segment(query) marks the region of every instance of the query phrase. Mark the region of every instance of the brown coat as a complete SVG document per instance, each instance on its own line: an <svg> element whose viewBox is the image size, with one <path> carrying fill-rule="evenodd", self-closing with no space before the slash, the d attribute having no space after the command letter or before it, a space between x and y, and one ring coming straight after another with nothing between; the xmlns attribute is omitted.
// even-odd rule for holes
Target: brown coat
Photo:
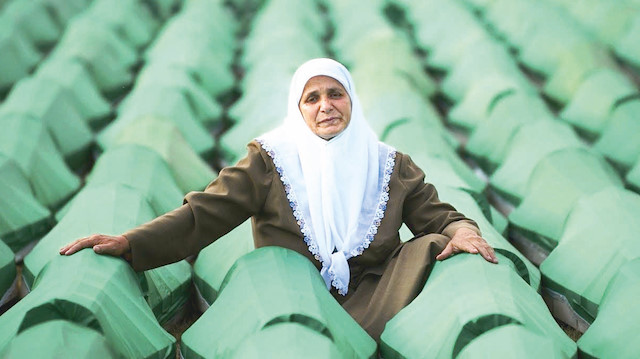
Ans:
<svg viewBox="0 0 640 359"><path fill-rule="evenodd" d="M410 302L421 290L435 256L440 252L457 229L463 227L479 231L474 222L466 218L449 204L440 202L434 186L424 183L424 174L407 155L398 152L389 184L389 198L386 211L374 240L362 255L349 259L351 274L349 293L345 298L333 293L336 298L363 327L377 340L387 320ZM252 216L253 234L256 247L279 246L291 249L306 256L320 269L321 265L308 250L287 199L284 187L270 157L256 141L248 144L248 155L234 166L223 169L217 178L202 192L192 192L186 195L183 206L125 234L130 243L133 269L140 271L175 262L193 255ZM405 244L400 241L399 230L403 222L419 238Z"/></svg>

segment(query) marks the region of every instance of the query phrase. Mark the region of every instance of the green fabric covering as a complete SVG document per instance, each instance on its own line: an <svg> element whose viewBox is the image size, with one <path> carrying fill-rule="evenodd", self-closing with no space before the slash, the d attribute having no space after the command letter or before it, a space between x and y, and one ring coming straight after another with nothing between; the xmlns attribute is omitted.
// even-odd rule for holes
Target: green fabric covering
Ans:
<svg viewBox="0 0 640 359"><path fill-rule="evenodd" d="M143 118L148 117L154 117L168 121L175 125L195 152L203 156L209 155L213 150L215 144L212 136L194 115L193 111L187 99L182 92L174 88L149 86L145 88L135 88L125 99L118 110L118 117L99 134L98 141L103 150L110 147L122 136L124 129Z"/></svg>
<svg viewBox="0 0 640 359"><path fill-rule="evenodd" d="M54 45L60 36L62 28L57 24L52 12L49 11L44 1L13 1L8 3L6 7L2 8L0 18L0 22L10 23L17 29L23 33L34 46L44 48Z"/></svg>
<svg viewBox="0 0 640 359"><path fill-rule="evenodd" d="M475 158L486 171L493 172L497 166L501 164L506 156L509 145L514 135L521 126L541 120L549 121L554 119L553 115L539 96L522 91L515 91L503 94L503 98L495 98L493 106L489 111L487 120L479 124L471 134L465 146L465 151Z"/></svg>
<svg viewBox="0 0 640 359"><path fill-rule="evenodd" d="M381 338L380 350L383 357L388 359L401 358L454 358L481 335L502 326L510 324L518 324L531 332L553 341L563 355L567 357L575 357L577 349L576 345L557 325L539 294L512 270L512 262L497 252L499 264L493 264L476 255L460 254L435 264L424 288L418 297L387 323ZM521 351L517 346L523 342L503 342L504 347L516 346L511 352Z"/></svg>
<svg viewBox="0 0 640 359"><path fill-rule="evenodd" d="M14 260L14 253L4 242L0 240L0 299L2 298L6 291L10 288L16 277L16 266Z"/></svg>
<svg viewBox="0 0 640 359"><path fill-rule="evenodd" d="M175 355L175 339L161 328L146 302L140 289L137 276L126 262L121 259L109 256L96 255L89 248L70 256L56 255L41 272L35 282L32 292L17 303L0 317L0 350L4 349L14 337L30 328L47 321L59 319L68 320L98 331L105 337L109 345L121 356L127 358L168 358Z"/></svg>
<svg viewBox="0 0 640 359"><path fill-rule="evenodd" d="M217 1L190 1L185 4L182 11L172 18L163 28L146 52L144 56L147 63L159 63L176 67L183 70L193 77L211 96L216 96L230 89L234 84L234 77L230 67L232 63L235 49L235 33L238 27L233 15Z"/></svg>
<svg viewBox="0 0 640 359"><path fill-rule="evenodd" d="M606 161L599 156L585 149L567 148L551 153L539 161L529 178L526 192L520 205L511 212L508 218L514 229L521 231L525 236L539 244L547 250L554 249L561 237L567 217L577 200L584 196L609 186L622 187L622 182L615 172Z"/></svg>
<svg viewBox="0 0 640 359"><path fill-rule="evenodd" d="M138 190L149 202L154 212L158 216L170 211L180 206L184 195L177 185L167 164L158 153L147 147L134 144L125 144L110 149L100 156L86 179L85 189L89 187L113 184L122 184ZM56 213L56 217L59 221L66 213L74 201L72 200Z"/></svg>
<svg viewBox="0 0 640 359"><path fill-rule="evenodd" d="M67 357L92 359L97 358L118 358L102 334L94 329L64 320L50 320L27 329L15 336L0 354L4 358L60 358Z"/></svg>
<svg viewBox="0 0 640 359"><path fill-rule="evenodd" d="M146 4L137 0L120 0L116 7L110 0L99 0L91 2L91 5L83 15L86 16L117 33L125 39L129 45L136 48L140 48L146 45L152 40L159 25L158 21L154 19Z"/></svg>
<svg viewBox="0 0 640 359"><path fill-rule="evenodd" d="M358 96L368 124L379 137L383 135L389 126L398 121L405 120L415 121L441 133L447 132L435 107L430 103L426 97L419 93L407 82L396 74L389 73L385 75L371 76L371 71L362 72L367 69L356 68L352 73L354 83L358 86Z"/></svg>
<svg viewBox="0 0 640 359"><path fill-rule="evenodd" d="M640 244L637 240L637 234L640 230L640 223L636 220L640 214L640 195L620 188L608 187L600 191L583 196L575 205L568 217L560 242L543 263L540 268L548 284L552 289L565 295L576 312L591 322L598 312L598 307L609 282L623 264L635 258L640 258Z"/></svg>
<svg viewBox="0 0 640 359"><path fill-rule="evenodd" d="M343 357L338 349L331 339L324 335L306 326L293 322L286 322L268 326L260 331L253 334L248 337L238 346L238 350L233 353L230 358L240 359L279 358L285 359L316 358L334 359Z"/></svg>
<svg viewBox="0 0 640 359"><path fill-rule="evenodd" d="M504 38L509 46L516 49L523 45L524 39L527 36L528 30L538 18L544 17L544 12L548 10L545 3L539 3L526 0L494 0L487 8L484 14L486 20L490 25L492 29Z"/></svg>
<svg viewBox="0 0 640 359"><path fill-rule="evenodd" d="M640 295L640 259L636 258L622 266L612 279L606 290L595 321L578 341L581 357L590 359L595 358L615 358L628 359L635 358L640 351L640 343L637 339L637 334L640 330L640 308L636 305L637 299Z"/></svg>
<svg viewBox="0 0 640 359"><path fill-rule="evenodd" d="M3 71L0 71L0 92L6 91L16 82L22 78L26 77L30 71L41 59L41 55L37 50L29 41L24 34L7 21L0 21L0 67Z"/></svg>
<svg viewBox="0 0 640 359"><path fill-rule="evenodd" d="M321 38L310 32L303 24L299 24L300 19L277 19L280 23L262 32L257 28L264 27L264 21L260 24L260 18L256 18L253 28L246 41L245 48L241 61L245 69L253 72L262 70L266 67L270 71L274 70L274 63L281 69L290 69L292 73L303 63L312 58L327 56L322 44ZM290 80L290 76L285 80Z"/></svg>
<svg viewBox="0 0 640 359"><path fill-rule="evenodd" d="M586 45L591 41L584 32L582 27L570 18L566 12L560 8L549 4L541 6L538 16L533 18L531 25L527 30L518 54L519 61L528 68L546 77L554 73L563 59L571 55L571 51Z"/></svg>
<svg viewBox="0 0 640 359"><path fill-rule="evenodd" d="M139 74L136 80L136 87L134 91L153 91L154 88L163 88L175 90L175 96L184 100L188 105L195 119L208 127L218 122L222 114L222 109L221 105L214 101L206 91L186 72L182 69L165 64L164 63L146 65ZM127 111L122 108L121 111Z"/></svg>
<svg viewBox="0 0 640 359"><path fill-rule="evenodd" d="M463 99L452 107L449 112L447 119L450 124L463 129L467 131L471 131L481 124L487 121L491 111L492 104L500 97L511 92L525 91L511 78L496 75L489 77L483 77L476 82L471 84Z"/></svg>
<svg viewBox="0 0 640 359"><path fill-rule="evenodd" d="M526 281L534 290L538 291L540 287L540 273L538 269L511 244L492 224L492 213L487 199L481 195L470 193L465 190L452 187L443 186L438 188L438 193L440 199L451 204L459 211L475 221L481 230L483 236L494 249L508 260L513 263L512 266L516 269L516 273Z"/></svg>
<svg viewBox="0 0 640 359"><path fill-rule="evenodd" d="M614 47L615 53L627 62L639 67L640 67L640 45L637 40L640 36L640 13L637 13L635 17L630 23L626 33L618 39Z"/></svg>
<svg viewBox="0 0 640 359"><path fill-rule="evenodd" d="M618 2L600 1L572 2L566 1L563 6L569 9L573 16L583 24L601 41L609 46L613 46L617 40L625 34L634 16L638 16L637 8L634 9L630 3L626 1Z"/></svg>
<svg viewBox="0 0 640 359"><path fill-rule="evenodd" d="M594 148L610 160L619 168L625 172L629 170L640 156L640 97L628 101L621 104L614 109L611 115L611 120L609 121L597 142L594 144Z"/></svg>
<svg viewBox="0 0 640 359"><path fill-rule="evenodd" d="M191 266L185 259L178 262L153 269L144 272L146 282L148 289L147 294L147 301L159 323L163 324L174 318L181 308L189 299L191 292L191 286L192 282L191 273Z"/></svg>
<svg viewBox="0 0 640 359"><path fill-rule="evenodd" d="M28 179L36 199L44 206L51 208L59 206L76 192L80 186L80 179L68 168L50 136L43 122L28 114L8 114L0 115L0 153L13 160L20 168Z"/></svg>
<svg viewBox="0 0 640 359"><path fill-rule="evenodd" d="M464 161L460 158L452 147L446 134L422 125L415 121L399 121L393 124L381 140L395 147L399 150L410 155L417 165L426 172L428 182L451 184L456 183L460 186L468 188L479 193L484 191L486 183L475 174Z"/></svg>
<svg viewBox="0 0 640 359"><path fill-rule="evenodd" d="M37 69L36 76L40 81L53 81L67 89L73 94L67 97L70 104L89 125L93 129L103 126L108 118L111 114L111 106L102 95L97 88L88 71L81 63L69 60L59 59L58 60L52 59L45 60Z"/></svg>
<svg viewBox="0 0 640 359"><path fill-rule="evenodd" d="M113 94L120 94L132 82L133 78L129 68L138 60L138 56L134 49L127 44L111 30L105 27L97 26L89 16L77 16L69 24L63 37L50 55L52 58L77 61L83 63L90 73L93 80L102 93Z"/></svg>
<svg viewBox="0 0 640 359"><path fill-rule="evenodd" d="M1 112L6 113L27 114L35 117L44 123L61 154L72 168L76 168L88 162L90 146L93 142L93 135L87 123L88 119L82 117L80 111L74 106L81 100L75 97L74 92L60 84L44 78L31 77L20 81L13 88L3 105Z"/></svg>
<svg viewBox="0 0 640 359"><path fill-rule="evenodd" d="M491 39L491 36L478 19L469 11L467 15L461 16L456 21L448 24L446 29L442 31L434 44L432 51L427 58L427 63L433 68L446 71L450 71L457 61L468 55L466 53L468 47L479 41Z"/></svg>
<svg viewBox="0 0 640 359"><path fill-rule="evenodd" d="M490 81L488 79L496 77L517 84L517 88L527 89L530 85L517 66L515 61L502 44L495 40L487 39L469 45L465 52L465 56L458 60L450 71L443 80L441 84L441 89L444 94L455 102L461 101L474 84Z"/></svg>
<svg viewBox="0 0 640 359"><path fill-rule="evenodd" d="M123 184L112 183L99 186L90 186L82 190L74 199L72 205L59 223L45 236L38 243L24 259L24 268L23 272L27 285L31 285L38 274L50 260L59 256L58 251L62 246L76 239L98 233L116 235L154 219L155 215L149 203L139 191Z"/></svg>
<svg viewBox="0 0 640 359"><path fill-rule="evenodd" d="M569 359L570 357L565 353L563 353L562 348L550 338L530 330L521 325L515 324L507 324L488 331L471 341L460 353L457 359L504 358L526 358L537 359L541 358L558 359Z"/></svg>
<svg viewBox="0 0 640 359"><path fill-rule="evenodd" d="M560 61L555 71L548 77L547 81L543 87L542 92L552 100L561 104L565 104L571 100L589 72L594 72L604 68L615 68L616 66L607 49L590 43L585 43L573 48L567 48L562 51L564 57Z"/></svg>
<svg viewBox="0 0 640 359"><path fill-rule="evenodd" d="M29 243L43 235L53 226L53 221L50 211L39 203L33 195L28 180L15 162L0 153L0 239L10 246L13 251L17 251Z"/></svg>
<svg viewBox="0 0 640 359"><path fill-rule="evenodd" d="M630 186L632 188L637 192L640 193L640 157L639 157L634 167L629 171L625 177L625 180Z"/></svg>
<svg viewBox="0 0 640 359"><path fill-rule="evenodd" d="M87 8L91 1L92 0L36 0L34 1L46 3L48 10L52 12L58 23L62 24L63 29L70 21L74 17L78 14L82 12Z"/></svg>
<svg viewBox="0 0 640 359"><path fill-rule="evenodd" d="M557 121L538 121L520 126L513 136L507 149L507 155L502 163L490 177L490 185L510 202L518 203L526 193L527 184L536 165L549 154L557 150L567 148L580 148L585 147L574 132L567 124Z"/></svg>
<svg viewBox="0 0 640 359"><path fill-rule="evenodd" d="M342 356L350 358L372 358L376 351L376 344L334 299L329 292L317 269L308 259L297 253L281 247L264 247L251 252L236 261L223 282L220 295L212 305L182 336L181 350L185 356L191 358L217 357L238 350L245 338L274 324L284 322L298 323L330 337Z"/></svg>
<svg viewBox="0 0 640 359"><path fill-rule="evenodd" d="M251 221L248 220L199 252L198 257L193 266L194 276L194 281L202 296L209 304L213 303L216 299L219 293L221 285L230 268L232 267L236 260L254 249L254 244L251 225Z"/></svg>
<svg viewBox="0 0 640 359"><path fill-rule="evenodd" d="M613 111L617 102L623 98L639 92L625 74L611 69L601 69L589 74L580 85L570 101L560 114L560 118L574 126L590 138L596 138L601 134L609 121L611 112Z"/></svg>
<svg viewBox="0 0 640 359"><path fill-rule="evenodd" d="M464 37L482 31L477 20L469 9L464 5L458 2L445 2L428 1L424 2L413 2L410 6L411 17L415 26L415 35L418 43L429 51L439 51L438 46L446 48L439 50L443 51L442 58L443 59L452 52L448 50L454 50L462 45L466 44ZM451 41L451 49L447 49L448 41Z"/></svg>
<svg viewBox="0 0 640 359"><path fill-rule="evenodd" d="M189 145L173 122L155 116L142 118L130 124L122 131L117 139L113 144L114 147L123 144L138 144L153 149L162 157L169 167L178 186L183 193L196 190L202 190L215 178L216 174L207 163L200 158Z"/></svg>
<svg viewBox="0 0 640 359"><path fill-rule="evenodd" d="M352 70L361 69L362 75L376 73L374 77L379 78L382 72L382 79L389 79L389 73L402 80L411 84L414 89L424 97L429 97L435 94L437 86L424 70L423 66L413 50L407 38L401 37L388 26L367 29L367 33L362 32L363 26L357 26L357 43L350 42L345 47L340 49L340 60L354 65ZM376 12L381 17L377 9L370 7L366 8ZM357 91L368 90L359 86ZM349 11L349 16L352 16L352 11ZM387 21L381 18L381 21ZM379 86L384 87L381 83Z"/></svg>
<svg viewBox="0 0 640 359"><path fill-rule="evenodd" d="M34 279L50 260L59 256L58 249L72 240L98 233L116 235L151 220L157 216L144 194L128 185L113 182L100 185L91 185L84 188L74 199L66 214L60 221L34 248L24 259L24 277L28 286L32 285ZM171 318L188 298L191 279L191 270L188 263L183 261L144 272L148 288L146 295L148 302L159 321L164 322Z"/></svg>

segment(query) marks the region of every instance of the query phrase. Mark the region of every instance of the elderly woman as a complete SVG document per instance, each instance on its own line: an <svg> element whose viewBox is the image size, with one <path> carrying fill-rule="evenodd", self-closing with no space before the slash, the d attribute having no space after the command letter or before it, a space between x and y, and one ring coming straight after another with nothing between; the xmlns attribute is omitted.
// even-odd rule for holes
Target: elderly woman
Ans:
<svg viewBox="0 0 640 359"><path fill-rule="evenodd" d="M476 224L439 199L433 185L424 182L425 175L408 156L379 141L365 120L350 74L344 66L332 59L314 59L303 64L292 77L288 101L288 113L283 125L249 143L247 156L234 166L223 169L218 177L204 191L188 193L181 207L146 224L118 236L96 235L80 239L62 248L59 253L69 255L91 246L96 253L123 256L138 272L175 262L194 254L251 217L256 247L281 246L302 254L315 264L332 295L374 339L378 340L386 322L418 295L435 259L442 260L458 252L480 253L487 261L496 262L494 251L481 236ZM416 236L405 244L399 240L399 229L404 222Z"/></svg>

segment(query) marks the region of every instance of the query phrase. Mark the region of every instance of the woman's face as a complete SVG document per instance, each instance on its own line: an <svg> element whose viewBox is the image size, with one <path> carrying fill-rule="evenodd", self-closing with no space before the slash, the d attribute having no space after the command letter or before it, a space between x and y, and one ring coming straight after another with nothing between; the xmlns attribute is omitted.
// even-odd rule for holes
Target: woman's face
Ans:
<svg viewBox="0 0 640 359"><path fill-rule="evenodd" d="M306 123L313 133L322 138L328 140L340 134L348 125L350 121L351 111L351 100L347 92L339 81L327 76L315 76L308 80L303 90L299 104L299 108Z"/></svg>

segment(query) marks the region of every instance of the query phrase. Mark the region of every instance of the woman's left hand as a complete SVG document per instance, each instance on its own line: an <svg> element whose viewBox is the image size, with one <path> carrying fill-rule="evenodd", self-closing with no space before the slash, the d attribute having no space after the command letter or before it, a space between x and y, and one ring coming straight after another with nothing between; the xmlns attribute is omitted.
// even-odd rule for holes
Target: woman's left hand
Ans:
<svg viewBox="0 0 640 359"><path fill-rule="evenodd" d="M445 248L436 258L438 260L443 260L453 255L461 252L465 252L473 254L481 254L484 259L493 263L498 263L498 261L493 248L487 243L485 239L472 230L467 228L459 228L454 234L454 235Z"/></svg>

